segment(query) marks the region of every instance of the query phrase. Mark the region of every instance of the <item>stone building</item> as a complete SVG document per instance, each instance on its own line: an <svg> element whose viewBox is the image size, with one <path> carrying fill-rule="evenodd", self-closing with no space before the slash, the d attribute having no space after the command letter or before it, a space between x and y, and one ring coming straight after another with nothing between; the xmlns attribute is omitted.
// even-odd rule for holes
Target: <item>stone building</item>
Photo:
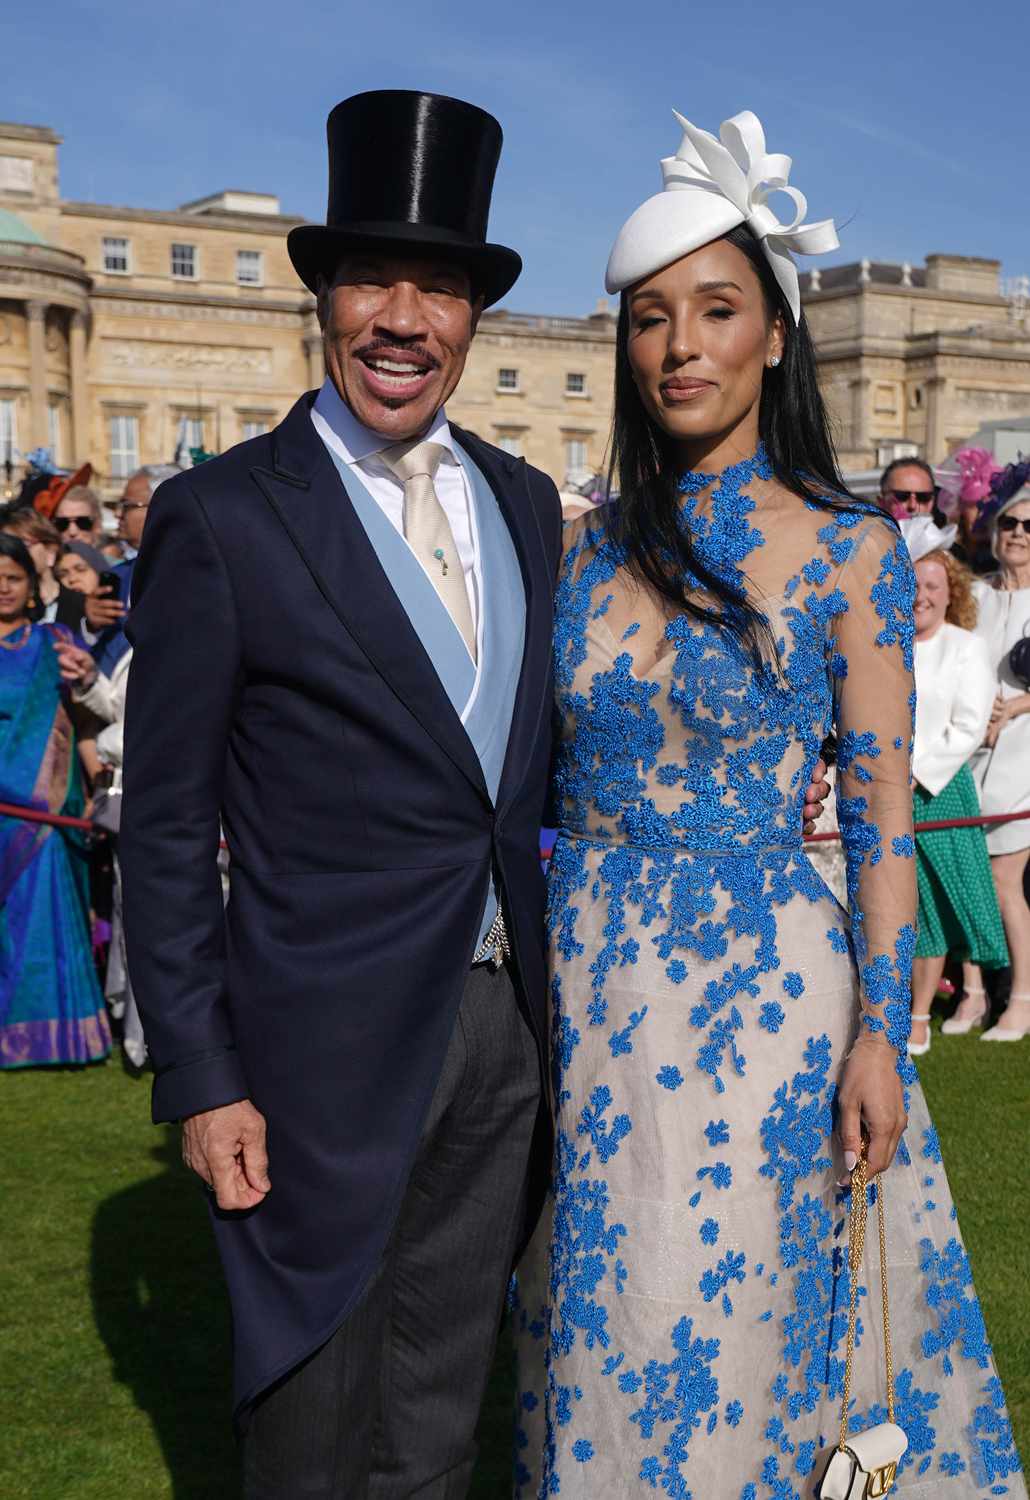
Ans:
<svg viewBox="0 0 1030 1500"><path fill-rule="evenodd" d="M103 489L116 492L123 477L143 462L169 461L181 437L190 445L220 450L271 425L281 417L299 392L322 379L321 351L312 297L299 283L286 255L285 234L298 219L281 215L276 197L229 191L165 212L74 202L60 198L57 154L60 138L48 128L0 124L0 463L38 446L50 447L60 464L92 461Z"/></svg>
<svg viewBox="0 0 1030 1500"><path fill-rule="evenodd" d="M604 463L611 421L614 349L616 320L604 298L593 314L584 318L535 316L490 309L483 315L460 385L448 405L448 413L461 425L549 473L559 485L581 481L599 471Z"/></svg>
<svg viewBox="0 0 1030 1500"><path fill-rule="evenodd" d="M59 136L46 127L0 123L0 476L8 459L16 483L23 453L48 446L63 466L90 460L107 495L118 494L123 477L140 463L169 461L180 441L217 452L278 422L300 392L322 383L323 365L313 298L296 278L285 250L286 233L299 219L282 214L274 195L227 190L165 212L62 200L58 174ZM932 254L921 268L866 262L803 274L802 289L846 471L871 469L902 453L917 452L937 462L980 429L1020 446L1024 422L1030 435L1030 295L1001 293L998 262ZM484 313L461 384L448 407L454 420L549 472L559 485L584 479L604 465L610 426L615 317L604 299L588 317L549 317L492 309Z"/></svg>
<svg viewBox="0 0 1030 1500"><path fill-rule="evenodd" d="M821 385L835 422L840 459L845 473L880 468L895 457L917 454L936 464L974 437L994 447L990 432L1025 427L1030 448L1030 318L1021 281L1003 289L999 261L932 253L923 268L867 261L803 274L802 299L819 358ZM1014 454L998 451L1005 460Z"/></svg>

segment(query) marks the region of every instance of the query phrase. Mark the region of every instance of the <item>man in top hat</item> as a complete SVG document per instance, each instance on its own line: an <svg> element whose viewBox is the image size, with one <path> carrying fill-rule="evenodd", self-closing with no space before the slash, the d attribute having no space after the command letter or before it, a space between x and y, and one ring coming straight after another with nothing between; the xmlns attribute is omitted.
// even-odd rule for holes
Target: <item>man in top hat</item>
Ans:
<svg viewBox="0 0 1030 1500"><path fill-rule="evenodd" d="M540 1204L550 1147L541 1087L545 1025L542 880L537 851L549 760L551 602L560 549L559 497L546 476L448 424L444 406L459 379L481 310L507 293L522 266L517 253L486 241L487 214L502 137L497 121L473 105L433 95L383 90L347 99L330 113L328 224L291 231L291 260L318 300L328 376L321 390L303 395L279 427L161 485L152 505L134 579L121 841L130 965L155 1069L153 1119L183 1121L184 1157L212 1190L212 1218L231 1296L235 1331L235 1407L245 1438L246 1493L253 1500L464 1496L475 1460L473 1436L512 1259ZM231 853L231 895L224 921L217 863L220 816Z"/></svg>

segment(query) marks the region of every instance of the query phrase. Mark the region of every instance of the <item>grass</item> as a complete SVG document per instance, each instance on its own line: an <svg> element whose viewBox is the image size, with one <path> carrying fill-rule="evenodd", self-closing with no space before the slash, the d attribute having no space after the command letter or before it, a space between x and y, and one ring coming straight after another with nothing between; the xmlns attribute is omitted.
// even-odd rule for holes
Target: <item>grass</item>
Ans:
<svg viewBox="0 0 1030 1500"><path fill-rule="evenodd" d="M4 1286L0 1341L0 1429L4 1434L2 1491L6 1500L230 1500L238 1491L238 1473L228 1427L229 1328L226 1301L200 1195L178 1161L177 1133L148 1124L148 1082L130 1077L115 1063L86 1070L0 1074L0 1138L4 1142L0 1218ZM1030 1251L1026 1234L1029 1045L981 1047L975 1039L939 1039L921 1067L1020 1446L1030 1454ZM481 1459L472 1493L474 1500L496 1500L509 1492L510 1351L505 1343L499 1355L481 1424Z"/></svg>

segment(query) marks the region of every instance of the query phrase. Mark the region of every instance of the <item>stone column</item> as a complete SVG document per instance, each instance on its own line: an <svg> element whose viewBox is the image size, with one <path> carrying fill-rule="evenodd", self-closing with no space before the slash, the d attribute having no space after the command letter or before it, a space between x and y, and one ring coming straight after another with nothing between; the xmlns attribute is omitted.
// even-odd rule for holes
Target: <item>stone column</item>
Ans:
<svg viewBox="0 0 1030 1500"><path fill-rule="evenodd" d="M944 451L944 407L947 395L947 381L945 377L935 374L925 382L927 407L926 412L926 437L924 458L931 464L941 462L946 455Z"/></svg>
<svg viewBox="0 0 1030 1500"><path fill-rule="evenodd" d="M858 375L850 379L851 397L851 407L850 422L851 438L850 447L854 450L865 450L869 444L867 428L868 422L868 390L871 383L869 377Z"/></svg>
<svg viewBox="0 0 1030 1500"><path fill-rule="evenodd" d="M71 467L76 467L89 460L88 398L86 364L86 313L76 310L71 317L69 335L69 353L72 441Z"/></svg>
<svg viewBox="0 0 1030 1500"><path fill-rule="evenodd" d="M320 389L325 379L325 373L322 338L320 334L309 334L304 337L304 346L308 367L308 383L309 389Z"/></svg>
<svg viewBox="0 0 1030 1500"><path fill-rule="evenodd" d="M49 439L47 400L45 326L46 304L41 300L29 299L26 304L30 361L30 415L28 447L47 446Z"/></svg>

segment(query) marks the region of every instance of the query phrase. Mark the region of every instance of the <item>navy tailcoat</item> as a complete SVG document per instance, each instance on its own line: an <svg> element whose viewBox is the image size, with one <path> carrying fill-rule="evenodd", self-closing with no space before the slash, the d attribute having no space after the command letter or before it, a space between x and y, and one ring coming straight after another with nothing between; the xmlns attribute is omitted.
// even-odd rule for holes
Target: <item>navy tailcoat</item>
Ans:
<svg viewBox="0 0 1030 1500"><path fill-rule="evenodd" d="M546 989L539 841L551 748L551 641L553 589L560 553L560 504L551 480L457 428L456 435L486 475L514 541L527 596L525 646L507 754L496 805L491 803L476 754L311 422L309 392L277 428L161 485L153 500L134 580L129 636L134 648L126 711L124 804L120 837L130 969L155 1067L153 1116L166 1122L248 1097L267 1118L272 1192L250 1213L213 1215L235 1315L237 1412L330 1336L346 1317L378 1263L402 1196L469 970L491 869L499 882L516 963L519 1004L538 1042L544 1074ZM539 1122L530 1197L538 1211L548 1164L547 1126ZM231 854L231 896L224 917L216 861L221 818Z"/></svg>

